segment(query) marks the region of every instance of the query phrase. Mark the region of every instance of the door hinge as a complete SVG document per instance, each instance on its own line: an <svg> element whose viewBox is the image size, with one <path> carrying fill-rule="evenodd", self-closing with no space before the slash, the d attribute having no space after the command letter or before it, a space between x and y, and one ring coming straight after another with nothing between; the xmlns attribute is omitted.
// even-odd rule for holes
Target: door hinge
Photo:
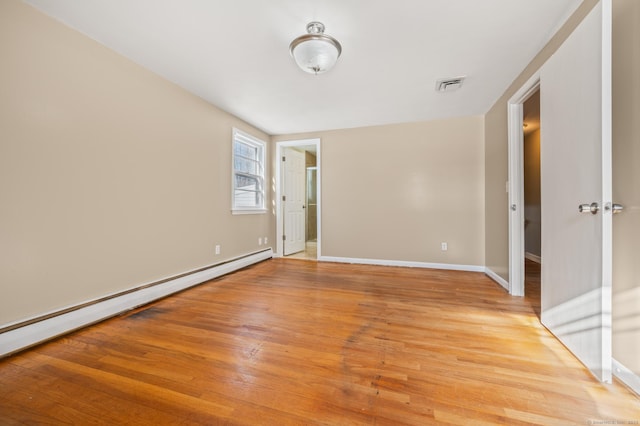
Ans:
<svg viewBox="0 0 640 426"><path fill-rule="evenodd" d="M283 195L282 197L282 201L286 201L286 195Z"/></svg>
<svg viewBox="0 0 640 426"><path fill-rule="evenodd" d="M286 157L284 156L282 156L282 162L285 162L286 161Z"/></svg>
<svg viewBox="0 0 640 426"><path fill-rule="evenodd" d="M282 240L285 241L286 239L286 237L283 233Z"/></svg>

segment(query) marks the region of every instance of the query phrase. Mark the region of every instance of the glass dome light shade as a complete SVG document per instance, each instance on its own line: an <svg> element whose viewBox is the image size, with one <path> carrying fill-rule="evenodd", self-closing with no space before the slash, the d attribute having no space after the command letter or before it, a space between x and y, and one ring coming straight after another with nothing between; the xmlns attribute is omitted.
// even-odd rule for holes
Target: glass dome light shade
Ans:
<svg viewBox="0 0 640 426"><path fill-rule="evenodd" d="M337 40L330 36L324 34L320 33L310 33L299 37L292 41L290 45L290 52L297 64L303 71L314 74L320 74L326 72L334 66L341 53L341 45Z"/></svg>

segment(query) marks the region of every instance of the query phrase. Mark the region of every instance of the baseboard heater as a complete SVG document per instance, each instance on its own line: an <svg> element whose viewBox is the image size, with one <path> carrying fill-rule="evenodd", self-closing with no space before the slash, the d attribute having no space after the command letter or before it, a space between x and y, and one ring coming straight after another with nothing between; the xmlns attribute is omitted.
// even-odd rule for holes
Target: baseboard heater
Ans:
<svg viewBox="0 0 640 426"><path fill-rule="evenodd" d="M117 315L180 291L273 257L273 252L271 248L239 257L150 283L128 290L24 321L0 327L0 357L7 356L16 352Z"/></svg>

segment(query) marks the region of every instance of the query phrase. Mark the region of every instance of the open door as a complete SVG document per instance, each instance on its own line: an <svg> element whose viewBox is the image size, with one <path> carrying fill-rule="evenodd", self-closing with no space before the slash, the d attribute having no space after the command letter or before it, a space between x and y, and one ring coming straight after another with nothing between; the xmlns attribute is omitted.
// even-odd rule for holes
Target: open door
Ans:
<svg viewBox="0 0 640 426"><path fill-rule="evenodd" d="M284 214L284 255L288 255L305 250L305 216L306 200L305 191L306 177L305 154L292 148L285 148L283 158L284 186L282 203Z"/></svg>
<svg viewBox="0 0 640 426"><path fill-rule="evenodd" d="M612 256L611 75L611 0L601 0L558 50L540 69L541 101L541 145L542 253L543 262L541 277L542 283L541 318L544 325L578 357L599 380L610 383L612 378L611 304Z"/></svg>

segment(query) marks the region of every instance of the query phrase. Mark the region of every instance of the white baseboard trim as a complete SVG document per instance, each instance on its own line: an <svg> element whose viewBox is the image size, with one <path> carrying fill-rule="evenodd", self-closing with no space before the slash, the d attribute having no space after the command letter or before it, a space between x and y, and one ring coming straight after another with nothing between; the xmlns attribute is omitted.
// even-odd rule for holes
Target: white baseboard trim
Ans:
<svg viewBox="0 0 640 426"><path fill-rule="evenodd" d="M188 288L270 258L274 255L272 249L237 258L206 269L180 276L174 279L162 280L156 285L150 285L140 286L140 289L100 301L60 315L54 316L13 329L0 334L0 357L8 355L45 341L111 317Z"/></svg>
<svg viewBox="0 0 640 426"><path fill-rule="evenodd" d="M624 383L628 387L640 396L640 377L620 363L613 358L613 372L614 376Z"/></svg>
<svg viewBox="0 0 640 426"><path fill-rule="evenodd" d="M478 272L484 272L486 269L482 266L468 265L432 263L408 261L374 259L356 258L338 257L326 256L320 256L317 261L343 263L387 266L394 266L420 268L436 269Z"/></svg>
<svg viewBox="0 0 640 426"><path fill-rule="evenodd" d="M541 257L537 255L527 252L525 252L525 258L539 264L541 264Z"/></svg>
<svg viewBox="0 0 640 426"><path fill-rule="evenodd" d="M509 291L509 283L496 273L494 271L487 267L484 271L487 276Z"/></svg>

